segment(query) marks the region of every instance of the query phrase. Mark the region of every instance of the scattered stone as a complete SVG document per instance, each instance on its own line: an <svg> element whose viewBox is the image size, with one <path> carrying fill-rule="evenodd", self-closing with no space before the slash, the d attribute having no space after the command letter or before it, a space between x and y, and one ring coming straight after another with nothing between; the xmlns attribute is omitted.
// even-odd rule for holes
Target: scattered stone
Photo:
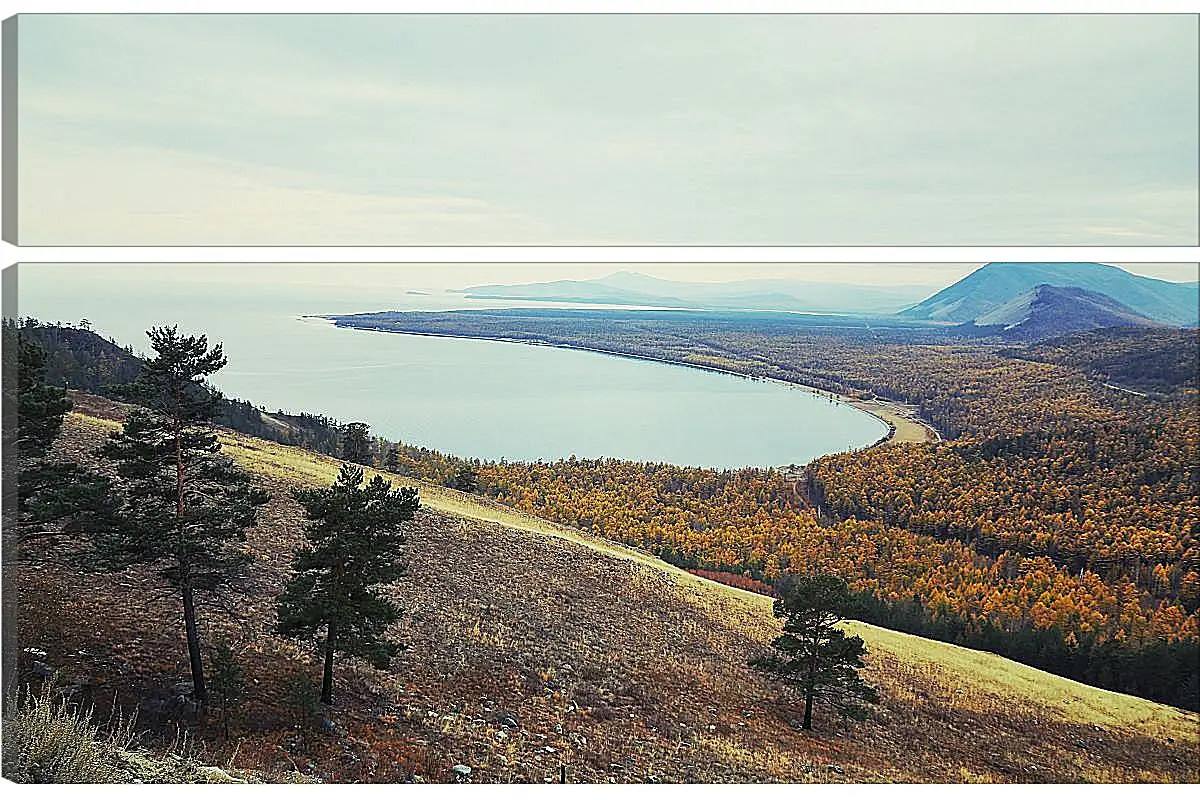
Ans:
<svg viewBox="0 0 1200 800"><path fill-rule="evenodd" d="M507 728L515 728L519 727L519 718L515 713L506 711L501 711L492 714L491 718L493 722Z"/></svg>
<svg viewBox="0 0 1200 800"><path fill-rule="evenodd" d="M342 726L336 722L328 718L323 717L321 721L322 730L327 734L337 736L344 736L347 734L347 730Z"/></svg>
<svg viewBox="0 0 1200 800"><path fill-rule="evenodd" d="M36 659L43 659L47 657L48 653L40 648L30 647L22 649L22 652Z"/></svg>
<svg viewBox="0 0 1200 800"><path fill-rule="evenodd" d="M838 765L834 764L830 764L825 768L829 771L841 775L845 775L845 770Z"/></svg>
<svg viewBox="0 0 1200 800"><path fill-rule="evenodd" d="M472 774L472 768L469 766L461 764L457 764L452 767L452 772L454 773L456 780L463 781L469 780Z"/></svg>
<svg viewBox="0 0 1200 800"><path fill-rule="evenodd" d="M236 779L230 775L222 768L214 766L201 766L197 769L204 777L206 783L222 783L226 784L245 783L245 780Z"/></svg>

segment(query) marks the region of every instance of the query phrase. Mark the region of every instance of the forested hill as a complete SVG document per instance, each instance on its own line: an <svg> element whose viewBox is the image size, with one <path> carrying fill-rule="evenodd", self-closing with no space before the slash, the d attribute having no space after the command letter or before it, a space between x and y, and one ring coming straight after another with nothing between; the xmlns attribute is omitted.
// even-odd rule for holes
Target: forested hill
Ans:
<svg viewBox="0 0 1200 800"><path fill-rule="evenodd" d="M129 345L122 346L84 327L73 328L57 324L44 324L33 318L24 318L19 324L21 334L43 348L47 355L46 383L122 402L130 401L129 385L142 373L144 361ZM349 426L329 416L301 411L268 410L244 400L220 396L217 422L221 425L256 437L284 444L296 446L326 455L342 456ZM467 485L472 467L467 461L443 455L429 449L369 436L369 426L355 422L366 437L363 458L371 462L390 462L394 471L455 487Z"/></svg>
<svg viewBox="0 0 1200 800"><path fill-rule="evenodd" d="M41 346L46 352L46 382L50 385L82 391L116 400L129 400L128 386L143 372L144 360L128 345L122 346L84 327L69 327L53 324L44 324L33 318L26 318L19 323L22 335ZM304 413L290 414L280 410L272 412L242 400L220 397L219 424L259 437L330 454L337 452L340 426L336 420L323 416Z"/></svg>
<svg viewBox="0 0 1200 800"><path fill-rule="evenodd" d="M1130 328L1117 328L1079 333L1038 343L1025 348L1002 351L1004 355L1077 368L1096 378L1132 390L1166 396L1189 390L1195 391L1200 380L1200 354L1195 331L1149 330Z"/></svg>
<svg viewBox="0 0 1200 800"><path fill-rule="evenodd" d="M46 380L51 385L101 394L115 387L132 382L141 374L144 362L129 345L121 346L111 339L103 338L86 327L70 327L40 323L36 319L28 318L21 321L21 332L25 337L41 346L46 351Z"/></svg>

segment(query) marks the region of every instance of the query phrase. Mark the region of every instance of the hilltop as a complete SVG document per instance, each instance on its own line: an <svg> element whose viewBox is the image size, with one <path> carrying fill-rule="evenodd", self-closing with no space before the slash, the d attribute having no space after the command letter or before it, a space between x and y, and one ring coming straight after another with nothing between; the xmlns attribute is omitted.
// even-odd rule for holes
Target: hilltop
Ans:
<svg viewBox="0 0 1200 800"><path fill-rule="evenodd" d="M1142 315L1104 294L1075 287L1063 287L1041 284L1033 289L978 317L973 324L980 333L994 328L1003 339L1021 341L1036 341L1099 328L1166 327L1162 324Z"/></svg>
<svg viewBox="0 0 1200 800"><path fill-rule="evenodd" d="M868 642L867 678L879 686L884 702L868 722L844 725L820 713L815 733L796 732L773 687L744 666L777 632L767 599L697 578L640 552L449 489L420 483L423 508L410 530L410 575L394 592L409 614L398 634L410 648L389 674L353 665L343 675L333 711L310 725L301 704L287 699L316 668L306 652L270 634L272 604L299 536L299 510L290 490L331 482L340 462L311 452L230 432L222 436L225 449L273 495L248 543L259 562L249 596L233 621L212 622L206 636L223 635L235 642L254 688L233 729L238 745L218 741L215 730L197 730L218 763L280 775L299 772L327 780L451 780L453 765L469 765L471 782L557 780L563 764L571 781L1192 781L1199 780L1197 715L1077 683L990 655L851 622L848 627ZM173 627L161 625L175 613L170 601L158 602L139 575L91 575L36 561L22 567L22 644L43 649L80 696L108 709L114 695L125 708L140 707L144 724L170 727L170 686L187 674L183 648ZM82 399L55 447L61 456L85 459L123 412L116 403Z"/></svg>
<svg viewBox="0 0 1200 800"><path fill-rule="evenodd" d="M993 262L984 265L967 276L901 313L902 317L914 320L984 324L982 317L1043 284L1059 287L1074 287L1105 295L1136 313L1162 323L1179 326L1195 324L1200 286L1196 283L1176 283L1136 275L1114 266L1095 263L1008 263Z"/></svg>

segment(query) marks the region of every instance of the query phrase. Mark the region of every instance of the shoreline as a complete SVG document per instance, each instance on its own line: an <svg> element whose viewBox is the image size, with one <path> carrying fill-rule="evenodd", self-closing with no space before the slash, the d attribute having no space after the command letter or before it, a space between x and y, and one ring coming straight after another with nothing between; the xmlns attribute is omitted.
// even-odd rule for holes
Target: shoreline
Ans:
<svg viewBox="0 0 1200 800"><path fill-rule="evenodd" d="M309 317L326 320L338 328L427 337L500 342L564 349L639 360L718 373L750 380L771 382L820 396L832 398L837 402L850 406L883 422L888 428L888 433L873 443L847 452L854 452L890 444L939 442L943 440L941 433L927 423L904 411L904 404L881 399L863 400L799 383L776 378L751 375L724 368L675 360L656 356L630 353L597 347L491 335L478 335L399 330L365 325L340 324L336 315L305 315Z"/></svg>

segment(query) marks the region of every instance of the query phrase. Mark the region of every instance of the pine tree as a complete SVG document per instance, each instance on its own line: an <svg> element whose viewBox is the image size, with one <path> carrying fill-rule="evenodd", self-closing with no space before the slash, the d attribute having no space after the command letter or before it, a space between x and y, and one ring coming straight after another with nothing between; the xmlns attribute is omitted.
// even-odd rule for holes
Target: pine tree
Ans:
<svg viewBox="0 0 1200 800"><path fill-rule="evenodd" d="M369 427L366 423L358 422L352 422L344 426L342 433L342 460L367 466L371 466L371 449L369 437Z"/></svg>
<svg viewBox="0 0 1200 800"><path fill-rule="evenodd" d="M831 575L813 576L790 576L777 586L781 598L774 603L774 616L785 620L783 633L771 643L776 652L752 659L750 665L801 693L805 702L803 728L811 731L814 700L820 699L832 705L845 717L865 719L864 703L878 703L878 692L862 680L857 671L864 666L862 659L866 652L863 640L857 636L848 637L836 625L845 619L853 600L846 581Z"/></svg>
<svg viewBox="0 0 1200 800"><path fill-rule="evenodd" d="M461 491L474 493L478 486L478 481L477 474L471 465L464 462L446 482L446 486Z"/></svg>
<svg viewBox="0 0 1200 800"><path fill-rule="evenodd" d="M103 518L112 508L108 499L109 482L74 463L51 460L49 451L72 404L64 389L46 385L46 351L23 335L16 320L4 319L2 331L3 381L3 584L5 597L13 597L18 563L28 555L27 545L33 540L65 534L70 525ZM13 619L3 625L3 655L4 697L14 688L17 634Z"/></svg>
<svg viewBox="0 0 1200 800"><path fill-rule="evenodd" d="M64 416L72 407L65 390L45 384L46 354L43 348L16 333L17 367L16 383L17 399L17 449L22 459L34 459L45 456L50 446L60 431ZM6 336L14 336L10 323L6 323Z"/></svg>
<svg viewBox="0 0 1200 800"><path fill-rule="evenodd" d="M110 480L73 463L49 458L50 446L59 434L65 415L73 407L65 389L46 384L46 354L44 349L21 334L14 323L6 321L4 325L5 353L14 357L16 380L10 385L6 405L14 401L17 410L14 439L6 439L6 454L17 468L17 494L13 527L17 551L32 540L70 534L97 526L112 513Z"/></svg>
<svg viewBox="0 0 1200 800"><path fill-rule="evenodd" d="M257 507L268 501L267 494L252 487L249 476L234 467L230 459L221 455L213 422L219 397L202 382L226 364L220 344L209 351L206 337L181 336L175 326L149 330L148 334L157 356L148 362L134 392L148 409L130 412L121 431L113 433L100 453L116 462L120 506L116 525L94 537L94 558L99 566L116 572L137 564L156 566L160 577L180 594L193 686L193 699L202 706L208 704L195 596L234 589L252 557L240 544L246 540L245 530L255 524Z"/></svg>
<svg viewBox="0 0 1200 800"><path fill-rule="evenodd" d="M231 713L243 703L245 690L245 673L232 648L226 640L220 640L214 646L211 658L212 670L211 689L215 705L220 709L222 725L225 739L230 739L229 721Z"/></svg>
<svg viewBox="0 0 1200 800"><path fill-rule="evenodd" d="M386 639L386 628L401 617L402 611L378 590L406 575L406 565L397 559L406 540L398 526L411 519L420 505L416 488L392 489L391 484L378 475L364 485L363 468L345 463L332 487L298 491L293 495L302 504L309 521L304 528L309 544L298 551L292 567L294 573L279 598L277 633L299 639L317 639L323 632L324 665L321 702L331 704L334 653L362 657L378 669L385 669L402 646Z"/></svg>

